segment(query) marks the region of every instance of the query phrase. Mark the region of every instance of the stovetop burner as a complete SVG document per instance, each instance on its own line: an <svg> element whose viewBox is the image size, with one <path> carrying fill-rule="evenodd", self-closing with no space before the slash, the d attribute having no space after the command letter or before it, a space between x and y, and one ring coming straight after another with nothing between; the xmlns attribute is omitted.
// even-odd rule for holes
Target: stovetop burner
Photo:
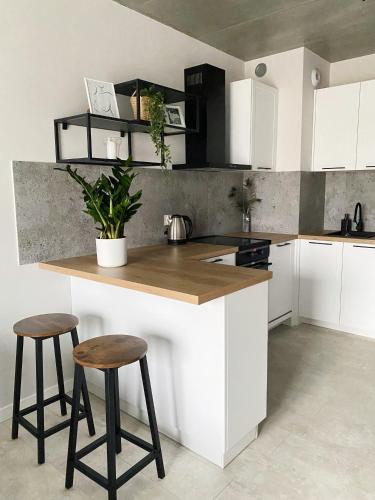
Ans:
<svg viewBox="0 0 375 500"><path fill-rule="evenodd" d="M212 235L206 236L192 238L190 241L200 243L235 246L238 247L240 252L246 250L257 248L266 245L270 245L270 240L259 239L227 236L217 235Z"/></svg>

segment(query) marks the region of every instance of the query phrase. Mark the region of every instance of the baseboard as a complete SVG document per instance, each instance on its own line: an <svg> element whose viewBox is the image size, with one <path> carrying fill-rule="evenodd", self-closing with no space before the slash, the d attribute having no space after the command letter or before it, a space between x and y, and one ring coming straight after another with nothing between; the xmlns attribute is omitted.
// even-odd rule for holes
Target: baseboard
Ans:
<svg viewBox="0 0 375 500"><path fill-rule="evenodd" d="M333 330L352 335L363 337L368 339L375 340L375 332L371 332L364 330L344 325L336 324L307 318L301 317L300 320L303 323L309 324L331 330Z"/></svg>
<svg viewBox="0 0 375 500"><path fill-rule="evenodd" d="M0 422L7 420L12 417L13 407L13 403L11 403L1 408L0 409ZM36 400L36 393L32 394L32 395L22 398L20 404L21 409L35 404ZM44 389L44 399L48 398L58 393L58 387L56 383L55 385ZM73 387L73 378L64 380L65 390L67 391L71 391Z"/></svg>
<svg viewBox="0 0 375 500"><path fill-rule="evenodd" d="M229 463L233 460L252 442L258 437L258 426L257 426L244 436L244 437L228 450L224 453L223 460L222 468L226 467Z"/></svg>

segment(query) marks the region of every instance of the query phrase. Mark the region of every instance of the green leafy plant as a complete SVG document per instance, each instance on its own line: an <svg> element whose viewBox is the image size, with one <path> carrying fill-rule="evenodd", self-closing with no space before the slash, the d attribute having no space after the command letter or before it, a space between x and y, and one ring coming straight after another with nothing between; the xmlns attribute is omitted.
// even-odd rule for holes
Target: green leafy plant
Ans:
<svg viewBox="0 0 375 500"><path fill-rule="evenodd" d="M257 198L254 185L248 177L243 183L242 190L238 190L235 186L232 187L228 196L229 198L233 199L233 205L239 209L245 216L250 216L254 204L261 201L261 199Z"/></svg>
<svg viewBox="0 0 375 500"><path fill-rule="evenodd" d="M155 151L156 155L161 157L162 167L167 168L171 161L171 155L170 146L165 144L163 139L164 135L164 129L166 124L165 109L164 97L161 92L156 90L154 86L142 89L140 93L141 97L149 97L148 108L150 119L150 133L151 139L155 147Z"/></svg>
<svg viewBox="0 0 375 500"><path fill-rule="evenodd" d="M85 178L78 174L77 169L72 169L69 165L65 168L56 168L56 169L67 173L81 186L86 209L84 212L91 216L99 225L100 239L115 239L124 237L124 226L136 213L142 205L139 201L142 195L141 189L134 194L129 193L131 185L136 175L130 165L131 159L124 161L121 160L121 166L112 166L112 175L107 176L103 174L93 183L88 182Z"/></svg>

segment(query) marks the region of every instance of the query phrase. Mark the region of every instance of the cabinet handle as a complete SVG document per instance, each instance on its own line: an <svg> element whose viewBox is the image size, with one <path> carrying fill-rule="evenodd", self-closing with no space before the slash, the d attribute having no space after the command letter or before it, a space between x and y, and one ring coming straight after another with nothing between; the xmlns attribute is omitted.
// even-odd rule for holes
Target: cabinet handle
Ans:
<svg viewBox="0 0 375 500"><path fill-rule="evenodd" d="M310 241L309 240L309 244L321 245L332 246L332 243L326 242Z"/></svg>
<svg viewBox="0 0 375 500"><path fill-rule="evenodd" d="M218 258L212 261L209 262L211 263L216 263L221 262L224 260L222 258Z"/></svg>
<svg viewBox="0 0 375 500"><path fill-rule="evenodd" d="M344 169L347 167L322 167L322 170L333 170Z"/></svg>
<svg viewBox="0 0 375 500"><path fill-rule="evenodd" d="M357 245L353 245L353 248L362 248L371 249L375 249L375 246L358 245Z"/></svg>
<svg viewBox="0 0 375 500"><path fill-rule="evenodd" d="M271 168L269 167L257 167L258 170L271 170Z"/></svg>
<svg viewBox="0 0 375 500"><path fill-rule="evenodd" d="M286 242L284 243L275 245L278 247L283 247L291 245L291 244L290 242Z"/></svg>
<svg viewBox="0 0 375 500"><path fill-rule="evenodd" d="M375 168L375 165L366 165L365 168Z"/></svg>

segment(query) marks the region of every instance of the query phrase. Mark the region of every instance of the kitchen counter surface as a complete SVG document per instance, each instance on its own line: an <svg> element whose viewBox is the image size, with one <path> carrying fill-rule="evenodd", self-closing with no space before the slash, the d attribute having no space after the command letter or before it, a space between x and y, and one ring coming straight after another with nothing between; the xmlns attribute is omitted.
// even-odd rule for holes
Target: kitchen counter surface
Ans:
<svg viewBox="0 0 375 500"><path fill-rule="evenodd" d="M293 240L298 238L298 235L288 234L277 233L257 232L232 232L234 233L229 233L225 236L229 236L247 238L264 239L271 240L271 244L277 244L282 243Z"/></svg>
<svg viewBox="0 0 375 500"><path fill-rule="evenodd" d="M97 265L95 255L70 258L40 263L40 268L59 273L117 286L195 304L201 304L268 280L272 278L272 272L268 271L202 262L200 260L236 252L238 247L193 243L189 243L181 246L160 245L136 248L128 250L128 265L117 268L104 268Z"/></svg>
<svg viewBox="0 0 375 500"><path fill-rule="evenodd" d="M375 238L363 238L349 237L331 236L327 234L332 232L335 230L325 230L320 233L316 234L299 235L298 237L299 239L310 240L324 241L335 242L340 242L361 244L366 244L375 245Z"/></svg>

